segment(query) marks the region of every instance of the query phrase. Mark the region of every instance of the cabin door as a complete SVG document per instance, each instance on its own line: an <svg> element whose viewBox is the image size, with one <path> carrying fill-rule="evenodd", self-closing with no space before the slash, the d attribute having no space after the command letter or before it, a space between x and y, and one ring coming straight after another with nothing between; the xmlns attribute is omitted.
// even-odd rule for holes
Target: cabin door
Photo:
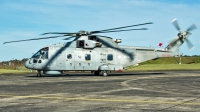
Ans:
<svg viewBox="0 0 200 112"><path fill-rule="evenodd" d="M84 53L85 54L83 51L75 51L74 54L75 55L74 62L74 70L83 70L84 64L83 64L85 57Z"/></svg>

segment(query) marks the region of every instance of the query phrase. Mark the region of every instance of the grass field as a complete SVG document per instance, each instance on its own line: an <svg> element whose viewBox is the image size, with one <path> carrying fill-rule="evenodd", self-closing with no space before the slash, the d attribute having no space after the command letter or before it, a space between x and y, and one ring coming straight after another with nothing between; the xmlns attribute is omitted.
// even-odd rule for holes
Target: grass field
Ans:
<svg viewBox="0 0 200 112"><path fill-rule="evenodd" d="M145 64L143 65L136 66L132 66L126 69L128 69L128 71L147 71L162 70L200 70L200 64Z"/></svg>
<svg viewBox="0 0 200 112"><path fill-rule="evenodd" d="M28 70L16 70L4 69L0 69L0 74L23 74L32 73Z"/></svg>

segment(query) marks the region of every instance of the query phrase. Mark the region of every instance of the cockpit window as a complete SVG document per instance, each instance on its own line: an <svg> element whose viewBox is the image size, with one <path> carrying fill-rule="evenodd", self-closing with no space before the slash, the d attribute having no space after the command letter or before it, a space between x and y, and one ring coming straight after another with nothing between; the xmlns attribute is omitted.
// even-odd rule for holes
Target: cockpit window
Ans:
<svg viewBox="0 0 200 112"><path fill-rule="evenodd" d="M42 53L42 59L48 59L48 52L44 51Z"/></svg>
<svg viewBox="0 0 200 112"><path fill-rule="evenodd" d="M46 48L42 48L41 51L48 51L49 49L49 47L44 47Z"/></svg>
<svg viewBox="0 0 200 112"><path fill-rule="evenodd" d="M48 59L48 52L49 48L48 47L44 47L46 48L43 48L33 55L31 58L39 59L40 58L44 59Z"/></svg>
<svg viewBox="0 0 200 112"><path fill-rule="evenodd" d="M31 58L34 58L39 59L41 55L41 51L38 51L38 52L34 54Z"/></svg>

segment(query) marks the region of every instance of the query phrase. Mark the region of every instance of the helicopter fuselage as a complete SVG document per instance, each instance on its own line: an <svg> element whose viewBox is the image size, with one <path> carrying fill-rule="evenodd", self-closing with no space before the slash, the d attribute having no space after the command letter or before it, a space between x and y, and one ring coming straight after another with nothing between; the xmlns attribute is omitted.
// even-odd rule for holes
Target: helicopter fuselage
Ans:
<svg viewBox="0 0 200 112"><path fill-rule="evenodd" d="M83 36L70 42L51 45L45 47L40 50L29 59L25 64L26 68L42 71L46 74L62 74L62 71L83 71L81 70L88 71L123 71L127 67L133 65L135 65L142 62L160 57L170 57L178 55L177 53L166 51L168 50L162 49L157 49L150 47L123 46L118 45L121 41L121 39L113 39L109 37L95 36L91 35L93 36Z"/></svg>

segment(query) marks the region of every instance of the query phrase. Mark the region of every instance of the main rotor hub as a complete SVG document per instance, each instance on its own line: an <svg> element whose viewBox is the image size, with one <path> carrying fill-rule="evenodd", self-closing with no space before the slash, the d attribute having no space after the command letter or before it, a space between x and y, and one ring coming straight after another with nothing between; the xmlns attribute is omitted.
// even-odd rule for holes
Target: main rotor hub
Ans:
<svg viewBox="0 0 200 112"><path fill-rule="evenodd" d="M89 35L89 32L87 31L81 30L79 31L78 32L78 33L80 36Z"/></svg>

